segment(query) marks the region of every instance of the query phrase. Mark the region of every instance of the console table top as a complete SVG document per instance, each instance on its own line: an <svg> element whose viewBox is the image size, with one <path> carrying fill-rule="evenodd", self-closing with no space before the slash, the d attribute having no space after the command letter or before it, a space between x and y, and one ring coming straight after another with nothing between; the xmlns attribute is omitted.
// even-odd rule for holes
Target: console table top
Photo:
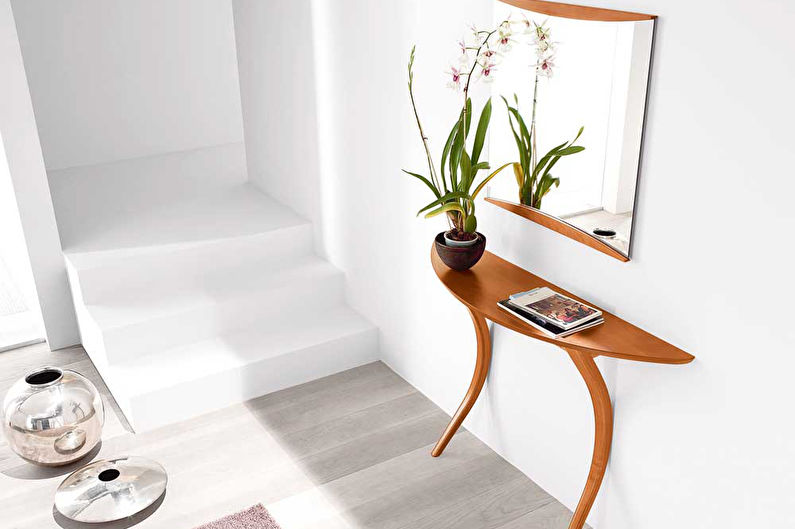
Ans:
<svg viewBox="0 0 795 529"><path fill-rule="evenodd" d="M595 307L595 305L487 251L476 265L467 271L456 271L448 268L441 260L432 246L431 257L434 270L441 281L454 296L465 305L478 312L491 321L530 337L557 345L566 349L629 360L667 364L686 364L693 360L694 356L631 324L603 310L604 323L563 338L555 338L545 334L499 308L496 302L506 299L510 294L544 286Z"/></svg>

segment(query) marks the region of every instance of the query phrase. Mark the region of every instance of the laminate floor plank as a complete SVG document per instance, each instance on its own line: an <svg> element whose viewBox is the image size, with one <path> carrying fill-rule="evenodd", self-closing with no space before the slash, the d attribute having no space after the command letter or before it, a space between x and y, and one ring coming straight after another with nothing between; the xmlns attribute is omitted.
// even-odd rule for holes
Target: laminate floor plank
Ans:
<svg viewBox="0 0 795 529"><path fill-rule="evenodd" d="M411 526L414 529L501 529L507 524L525 515L556 501L546 492L521 474L504 483L488 488L476 496L463 499ZM525 528L532 528L532 525L524 525Z"/></svg>
<svg viewBox="0 0 795 529"><path fill-rule="evenodd" d="M498 528L501 529L567 529L573 512L557 501L553 501L514 520ZM590 529L590 526L586 524L585 528Z"/></svg>
<svg viewBox="0 0 795 529"><path fill-rule="evenodd" d="M300 459L301 466L319 485L345 476L351 473L401 455L433 442L446 425L449 419L444 413L439 410L437 412L381 430L344 444Z"/></svg>
<svg viewBox="0 0 795 529"><path fill-rule="evenodd" d="M401 424L440 412L439 408L417 391L406 395L372 406L337 419L325 422L297 431L293 431L283 434L278 430L274 434L289 450L294 457L303 457L352 442L379 431L397 427Z"/></svg>
<svg viewBox="0 0 795 529"><path fill-rule="evenodd" d="M420 521L452 505L458 505L477 496L485 491L524 477L519 472L494 454L486 454L464 465L460 465L421 480L411 480L399 489L387 495L375 499L346 513L346 519L352 522L358 527L377 529L389 529L412 528L418 526Z"/></svg>
<svg viewBox="0 0 795 529"><path fill-rule="evenodd" d="M459 432L455 437L455 444L450 446L443 458L429 459L429 454L435 443L429 444L397 457L384 461L323 485L320 488L326 496L332 498L347 511L378 498L387 497L404 486L429 479L433 476L451 469L471 464L473 460L490 452L488 448L468 432Z"/></svg>
<svg viewBox="0 0 795 529"><path fill-rule="evenodd" d="M65 468L47 469L24 463L0 440L0 526L4 529L82 529L56 513L52 506L55 490L66 475L92 459L136 454L159 461L169 473L168 491L157 508L134 520L105 526L101 529L120 529L133 526L142 529L189 529L262 502L284 529L555 529L566 528L570 512L466 430L459 431L441 458L431 458L430 452L450 417L379 361L141 434L132 432L85 352L79 346L52 353L42 344L0 353L0 391L5 392L13 382L37 366L52 365L80 371L96 384L106 405L106 423L101 444L87 459Z"/></svg>

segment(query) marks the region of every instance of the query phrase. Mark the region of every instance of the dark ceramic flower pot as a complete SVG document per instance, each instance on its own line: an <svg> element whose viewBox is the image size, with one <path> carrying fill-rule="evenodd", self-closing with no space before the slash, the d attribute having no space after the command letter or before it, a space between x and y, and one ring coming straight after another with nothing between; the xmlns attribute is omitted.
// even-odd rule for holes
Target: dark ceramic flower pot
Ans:
<svg viewBox="0 0 795 529"><path fill-rule="evenodd" d="M477 232L478 238L477 242L471 246L463 247L452 247L445 244L444 232L440 232L435 238L435 245L437 253L443 262L452 269L461 271L467 270L476 264L480 259L485 251L486 239L483 234Z"/></svg>

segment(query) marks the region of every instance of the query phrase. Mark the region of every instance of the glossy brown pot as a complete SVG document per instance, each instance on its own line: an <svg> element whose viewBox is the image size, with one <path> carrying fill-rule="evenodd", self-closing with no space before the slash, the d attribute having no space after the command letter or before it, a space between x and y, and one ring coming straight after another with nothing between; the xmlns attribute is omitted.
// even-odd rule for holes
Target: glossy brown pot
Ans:
<svg viewBox="0 0 795 529"><path fill-rule="evenodd" d="M480 259L485 251L486 237L477 231L478 239L476 243L467 247L453 247L445 245L444 232L440 232L435 238L435 245L437 253L444 264L452 269L461 271L467 270L476 264Z"/></svg>

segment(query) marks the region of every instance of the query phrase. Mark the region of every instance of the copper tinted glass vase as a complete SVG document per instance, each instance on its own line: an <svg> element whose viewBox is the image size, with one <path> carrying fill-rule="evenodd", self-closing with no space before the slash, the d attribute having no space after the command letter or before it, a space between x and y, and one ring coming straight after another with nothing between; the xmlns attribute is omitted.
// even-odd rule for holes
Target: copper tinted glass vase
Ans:
<svg viewBox="0 0 795 529"><path fill-rule="evenodd" d="M6 439L13 451L28 462L45 466L59 466L71 463L83 457L95 447L100 440L104 419L104 408L99 392L89 380L77 372L51 367L44 367L34 371L15 383L8 392L3 404L3 428Z"/></svg>

